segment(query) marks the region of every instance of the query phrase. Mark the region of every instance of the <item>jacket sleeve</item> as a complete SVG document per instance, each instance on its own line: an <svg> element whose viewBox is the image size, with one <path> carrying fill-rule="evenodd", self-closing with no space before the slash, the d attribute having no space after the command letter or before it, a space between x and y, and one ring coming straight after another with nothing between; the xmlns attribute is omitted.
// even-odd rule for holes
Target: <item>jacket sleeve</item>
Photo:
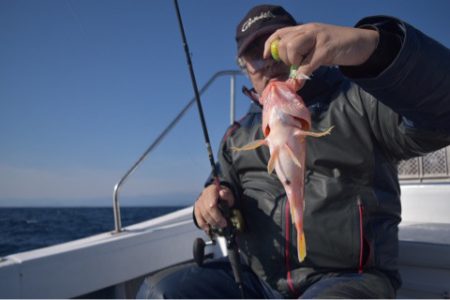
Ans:
<svg viewBox="0 0 450 300"><path fill-rule="evenodd" d="M399 51L388 67L374 77L366 77L350 78L365 91L400 115L405 126L442 134L450 134L450 50L446 47L432 39L410 25L400 20L390 17L377 16L366 18L357 23L356 27L375 26L377 29L392 33L400 37L401 43Z"/></svg>

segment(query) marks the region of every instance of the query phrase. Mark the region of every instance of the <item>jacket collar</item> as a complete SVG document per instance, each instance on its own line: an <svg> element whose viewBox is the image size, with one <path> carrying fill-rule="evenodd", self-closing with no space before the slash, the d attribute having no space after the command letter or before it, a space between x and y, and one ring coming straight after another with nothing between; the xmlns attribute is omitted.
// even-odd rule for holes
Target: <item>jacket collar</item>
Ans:
<svg viewBox="0 0 450 300"><path fill-rule="evenodd" d="M329 96L335 89L344 79L340 72L337 68L333 67L321 67L313 73L310 80L307 81L305 85L298 93L303 99L306 105L309 106L314 104L317 102L322 102L329 99Z"/></svg>

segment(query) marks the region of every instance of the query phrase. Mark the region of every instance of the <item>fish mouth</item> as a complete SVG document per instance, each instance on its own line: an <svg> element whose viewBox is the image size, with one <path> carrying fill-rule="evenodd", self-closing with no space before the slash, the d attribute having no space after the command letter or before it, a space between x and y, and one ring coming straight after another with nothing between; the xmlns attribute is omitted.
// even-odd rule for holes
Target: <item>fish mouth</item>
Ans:
<svg viewBox="0 0 450 300"><path fill-rule="evenodd" d="M278 73L273 75L271 78L271 80L285 81L286 80L289 78L289 74L287 74L284 72L280 73Z"/></svg>
<svg viewBox="0 0 450 300"><path fill-rule="evenodd" d="M271 75L268 79L265 84L265 88L270 82L277 81L285 81L289 78L288 74L280 73L281 74L277 74Z"/></svg>
<svg viewBox="0 0 450 300"><path fill-rule="evenodd" d="M280 76L276 77L274 77L268 80L270 81L267 82L271 83L269 82L278 81L284 81L282 77Z"/></svg>

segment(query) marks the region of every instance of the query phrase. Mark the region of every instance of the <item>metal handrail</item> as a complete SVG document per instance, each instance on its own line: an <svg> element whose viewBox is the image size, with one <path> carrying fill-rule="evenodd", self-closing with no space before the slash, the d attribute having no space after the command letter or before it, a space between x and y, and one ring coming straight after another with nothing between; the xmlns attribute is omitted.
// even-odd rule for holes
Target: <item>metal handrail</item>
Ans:
<svg viewBox="0 0 450 300"><path fill-rule="evenodd" d="M147 157L150 152L160 143L171 130L176 125L195 102L195 97L193 97L183 108L173 120L169 124L150 145L146 150L127 172L122 177L116 184L114 187L113 196L113 203L114 217L115 229L114 233L119 233L122 231L120 210L119 203L119 191L128 178ZM214 74L200 90L199 93L203 94L216 79L222 76L231 76L230 87L230 123L234 122L235 116L234 117L235 89L235 76L242 75L242 72L238 70L223 70Z"/></svg>

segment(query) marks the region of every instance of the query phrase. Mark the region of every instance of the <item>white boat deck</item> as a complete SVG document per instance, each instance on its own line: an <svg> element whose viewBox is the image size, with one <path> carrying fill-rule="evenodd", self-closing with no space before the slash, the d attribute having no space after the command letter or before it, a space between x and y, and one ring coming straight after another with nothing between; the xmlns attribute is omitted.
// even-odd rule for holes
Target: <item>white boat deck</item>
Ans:
<svg viewBox="0 0 450 300"><path fill-rule="evenodd" d="M196 229L191 220L192 208L187 208L159 218L128 227L120 234L105 233L62 244L7 256L0 263L0 298L71 298L86 294L100 289L119 284L172 264L192 259L192 242L197 236L202 236L202 232Z"/></svg>

